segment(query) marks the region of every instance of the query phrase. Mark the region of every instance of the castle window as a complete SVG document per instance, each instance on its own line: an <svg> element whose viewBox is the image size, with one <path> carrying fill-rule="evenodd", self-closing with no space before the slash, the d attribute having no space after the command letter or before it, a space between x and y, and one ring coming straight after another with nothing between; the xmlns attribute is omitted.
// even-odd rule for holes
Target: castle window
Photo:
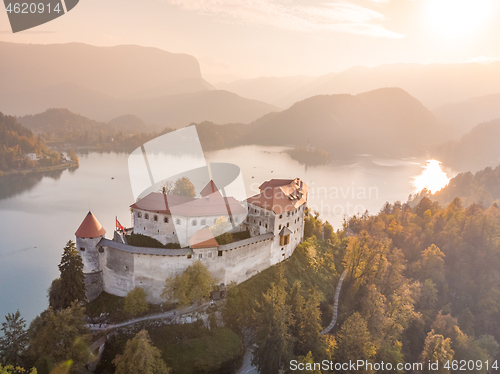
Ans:
<svg viewBox="0 0 500 374"><path fill-rule="evenodd" d="M153 219L155 220L153 221L158 221L158 215L154 215Z"/></svg>
<svg viewBox="0 0 500 374"><path fill-rule="evenodd" d="M287 223L287 227L289 227L290 223Z"/></svg>
<svg viewBox="0 0 500 374"><path fill-rule="evenodd" d="M290 213L291 215L290 210L287 214L287 217L290 217Z"/></svg>
<svg viewBox="0 0 500 374"><path fill-rule="evenodd" d="M142 213L140 212L138 212L137 215L138 218L142 218Z"/></svg>
<svg viewBox="0 0 500 374"><path fill-rule="evenodd" d="M192 257L191 253L190 255L189 253L187 256L188 259L191 259Z"/></svg>
<svg viewBox="0 0 500 374"><path fill-rule="evenodd" d="M199 259L202 259L203 255L201 252L199 255Z"/></svg>
<svg viewBox="0 0 500 374"><path fill-rule="evenodd" d="M194 220L192 220L191 224L193 225L191 226L196 226L197 225L197 221L195 218Z"/></svg>
<svg viewBox="0 0 500 374"><path fill-rule="evenodd" d="M259 222L259 226L262 226L262 222L260 220Z"/></svg>
<svg viewBox="0 0 500 374"><path fill-rule="evenodd" d="M222 257L223 253L223 251L218 251L218 257Z"/></svg>
<svg viewBox="0 0 500 374"><path fill-rule="evenodd" d="M149 219L149 215L147 212L145 215L145 219Z"/></svg>
<svg viewBox="0 0 500 374"><path fill-rule="evenodd" d="M204 226L206 225L206 219L202 219L200 223L203 227Z"/></svg>
<svg viewBox="0 0 500 374"><path fill-rule="evenodd" d="M104 248L101 246L99 246L98 249L99 253L104 253Z"/></svg>
<svg viewBox="0 0 500 374"><path fill-rule="evenodd" d="M280 213L279 219L282 219L283 215L281 214Z"/></svg>
<svg viewBox="0 0 500 374"><path fill-rule="evenodd" d="M164 223L169 223L169 218L168 217L164 217Z"/></svg>
<svg viewBox="0 0 500 374"><path fill-rule="evenodd" d="M280 230L282 226L280 223L278 230L279 229Z"/></svg>
<svg viewBox="0 0 500 374"><path fill-rule="evenodd" d="M179 225L181 224L181 220L179 219L180 218L176 219L176 224Z"/></svg>
<svg viewBox="0 0 500 374"><path fill-rule="evenodd" d="M265 228L267 229L268 228L268 224L265 224Z"/></svg>
<svg viewBox="0 0 500 374"><path fill-rule="evenodd" d="M208 256L210 258L212 258L212 253L209 253Z"/></svg>
<svg viewBox="0 0 500 374"><path fill-rule="evenodd" d="M82 251L85 251L85 248L84 247L80 247L81 252Z"/></svg>

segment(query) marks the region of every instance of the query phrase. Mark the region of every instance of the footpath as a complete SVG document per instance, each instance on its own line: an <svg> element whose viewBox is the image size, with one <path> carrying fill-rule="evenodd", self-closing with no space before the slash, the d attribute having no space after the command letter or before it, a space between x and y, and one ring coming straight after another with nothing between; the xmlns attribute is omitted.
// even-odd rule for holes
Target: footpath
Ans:
<svg viewBox="0 0 500 374"><path fill-rule="evenodd" d="M194 304L190 306L176 309L167 312L150 315L145 316L128 320L120 323L114 324L87 324L87 327L92 331L107 331L123 327L134 324L139 322L148 321L167 319L172 318L189 318L189 314L203 310L209 307L212 303L206 302L200 305ZM191 323L186 321L181 323Z"/></svg>
<svg viewBox="0 0 500 374"><path fill-rule="evenodd" d="M334 310L333 314L332 319L328 327L321 331L321 334L324 335L328 333L335 325L337 320L338 310L338 302L342 285L345 277L347 273L347 269L342 273L338 283L336 289L334 297Z"/></svg>

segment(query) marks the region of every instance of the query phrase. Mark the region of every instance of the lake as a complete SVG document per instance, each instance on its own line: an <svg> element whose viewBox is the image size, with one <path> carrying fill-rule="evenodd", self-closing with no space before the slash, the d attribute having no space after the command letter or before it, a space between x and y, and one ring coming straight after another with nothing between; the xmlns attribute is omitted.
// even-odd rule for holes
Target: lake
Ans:
<svg viewBox="0 0 500 374"><path fill-rule="evenodd" d="M105 228L108 238L112 238L116 216L124 226L131 226L130 205L134 202L128 174L128 153L91 153L80 156L80 166L77 170L57 172L43 176L28 176L2 182L0 186L0 222L1 226L0 259L0 320L8 313L18 309L28 322L47 307L47 290L53 280L59 276L58 266L64 245L69 240L75 240L75 232L90 209ZM422 170L425 159L381 159L366 155L360 155L355 162L344 164L336 163L315 167L307 167L291 159L283 147L246 146L233 149L206 153L208 162L227 162L235 164L241 168L248 196L258 193L258 186L264 181L271 178L301 178L311 187L308 205L336 228L340 228L344 217L363 212L377 213L386 201L406 201L409 194L413 192L412 181Z"/></svg>

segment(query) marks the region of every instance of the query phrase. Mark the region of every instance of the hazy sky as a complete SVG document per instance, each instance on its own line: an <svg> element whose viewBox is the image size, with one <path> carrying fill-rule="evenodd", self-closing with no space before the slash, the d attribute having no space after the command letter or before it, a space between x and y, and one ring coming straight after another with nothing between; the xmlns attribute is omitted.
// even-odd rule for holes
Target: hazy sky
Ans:
<svg viewBox="0 0 500 374"><path fill-rule="evenodd" d="M299 75L318 75L342 70L355 65L373 66L385 63L404 62L430 63L435 62L463 62L478 59L488 61L500 58L500 1L496 0L301 0L80 0L79 5L66 15L39 27L15 34L11 33L6 12L0 12L0 40L24 43L53 43L82 42L94 45L134 44L157 47L172 52L184 52L195 56L200 62L203 74L212 77L216 74L244 77Z"/></svg>

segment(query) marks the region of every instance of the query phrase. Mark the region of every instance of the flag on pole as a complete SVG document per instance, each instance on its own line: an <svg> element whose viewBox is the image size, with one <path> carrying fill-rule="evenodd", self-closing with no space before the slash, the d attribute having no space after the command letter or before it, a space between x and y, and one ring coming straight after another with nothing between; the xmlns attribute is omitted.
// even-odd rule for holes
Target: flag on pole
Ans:
<svg viewBox="0 0 500 374"><path fill-rule="evenodd" d="M125 230L124 226L122 225L121 224L118 220L116 216L115 218L116 222L116 230L120 230L124 232Z"/></svg>

